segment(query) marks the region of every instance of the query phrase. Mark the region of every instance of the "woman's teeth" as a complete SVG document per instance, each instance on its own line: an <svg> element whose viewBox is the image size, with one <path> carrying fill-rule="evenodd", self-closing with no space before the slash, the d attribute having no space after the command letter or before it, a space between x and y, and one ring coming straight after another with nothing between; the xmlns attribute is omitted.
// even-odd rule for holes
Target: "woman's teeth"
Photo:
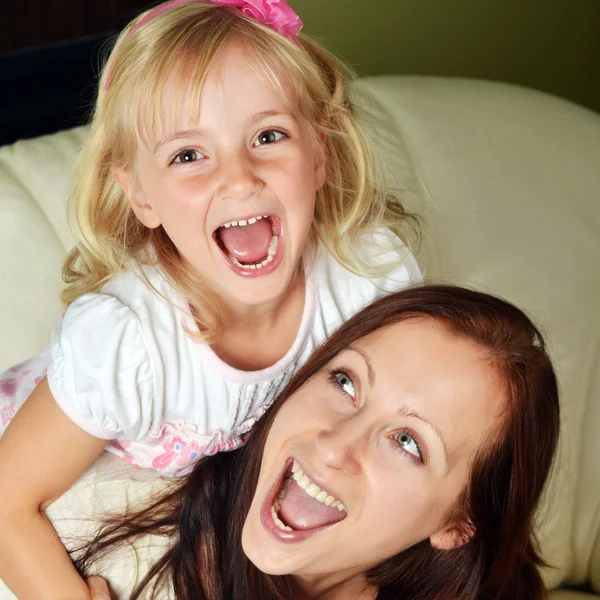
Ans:
<svg viewBox="0 0 600 600"><path fill-rule="evenodd" d="M308 495L322 503L333 508L336 508L340 511L346 511L345 506L333 496L322 490L305 475L298 463L294 459L292 467L292 478L296 481L298 486L305 491ZM283 496L280 491L280 497L284 496L287 489L285 485L282 487Z"/></svg>
<svg viewBox="0 0 600 600"><path fill-rule="evenodd" d="M277 515L277 510L279 510L279 506L278 503L274 503L271 507L271 514L274 522L277 527L285 531L293 531L293 529L282 522Z"/></svg>
<svg viewBox="0 0 600 600"><path fill-rule="evenodd" d="M270 263L273 259L276 253L278 244L278 236L272 236L269 246L268 251L267 257L262 261L258 263L248 264L242 263L234 257L235 256L230 255L230 259L235 265L244 269L259 269ZM232 221L233 225L224 225L225 227L232 226L236 226L237 223L241 223L246 224L246 221L240 221L238 222L233 222ZM261 217L256 219L258 220L264 217ZM252 219L247 222L250 223Z"/></svg>
<svg viewBox="0 0 600 600"><path fill-rule="evenodd" d="M332 508L337 508L340 512L346 510L344 505L333 496L322 490L307 477L299 466L296 460L294 459L291 472L284 480L281 489L271 507L271 515L276 526L280 529L286 531L293 531L292 528L284 524L278 516L279 511L281 507L281 501L285 496L293 480L295 480L299 488L303 490L312 498L319 501Z"/></svg>

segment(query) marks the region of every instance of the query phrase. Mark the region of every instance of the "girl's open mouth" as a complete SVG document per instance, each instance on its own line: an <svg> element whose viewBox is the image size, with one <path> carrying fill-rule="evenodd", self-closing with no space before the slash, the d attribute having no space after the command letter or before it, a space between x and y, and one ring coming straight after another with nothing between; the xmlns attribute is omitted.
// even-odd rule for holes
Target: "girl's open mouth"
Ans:
<svg viewBox="0 0 600 600"><path fill-rule="evenodd" d="M342 521L348 515L343 503L333 495L322 489L310 480L296 460L290 458L287 462L278 479L272 487L263 504L261 511L261 520L264 526L276 537L282 541L289 542L299 542Z"/></svg>
<svg viewBox="0 0 600 600"><path fill-rule="evenodd" d="M256 215L246 218L227 222L217 228L213 234L213 238L226 262L231 269L237 274L244 277L261 277L274 271L280 263L283 255L283 240L281 222L278 216L272 215Z"/></svg>

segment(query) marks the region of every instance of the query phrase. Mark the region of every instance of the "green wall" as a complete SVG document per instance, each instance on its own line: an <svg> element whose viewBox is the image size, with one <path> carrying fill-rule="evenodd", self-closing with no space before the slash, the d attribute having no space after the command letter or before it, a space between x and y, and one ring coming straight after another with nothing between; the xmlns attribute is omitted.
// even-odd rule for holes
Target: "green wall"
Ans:
<svg viewBox="0 0 600 600"><path fill-rule="evenodd" d="M569 99L600 112L600 0L385 0L288 0L305 23L305 32L319 39L325 46L344 57L360 74L371 75L387 73L445 75L490 79L511 82L549 92Z"/></svg>

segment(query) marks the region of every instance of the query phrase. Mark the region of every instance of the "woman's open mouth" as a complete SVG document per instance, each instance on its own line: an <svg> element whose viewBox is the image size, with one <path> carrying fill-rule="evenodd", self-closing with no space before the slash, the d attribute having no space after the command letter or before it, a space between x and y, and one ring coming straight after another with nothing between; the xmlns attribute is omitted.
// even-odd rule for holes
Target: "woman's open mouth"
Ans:
<svg viewBox="0 0 600 600"><path fill-rule="evenodd" d="M228 266L237 274L244 277L261 277L274 271L280 263L283 255L283 240L281 222L278 216L272 215L257 215L242 219L226 222L213 232L213 238Z"/></svg>
<svg viewBox="0 0 600 600"><path fill-rule="evenodd" d="M306 475L296 460L290 459L267 496L261 510L261 519L265 527L277 538L286 542L297 542L302 541L315 534L340 522L348 515L343 503L333 495L321 488Z"/></svg>

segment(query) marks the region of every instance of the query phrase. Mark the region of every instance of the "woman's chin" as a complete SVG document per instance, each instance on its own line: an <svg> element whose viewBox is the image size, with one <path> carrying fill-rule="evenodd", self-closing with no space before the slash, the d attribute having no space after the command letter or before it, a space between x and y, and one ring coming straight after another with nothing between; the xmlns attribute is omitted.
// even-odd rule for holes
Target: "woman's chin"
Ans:
<svg viewBox="0 0 600 600"><path fill-rule="evenodd" d="M272 543L259 520L253 521L250 516L246 521L242 533L242 548L246 556L254 565L259 571L269 575L287 575L291 574L293 570L288 564L289 556L284 557L282 549L277 547L277 543Z"/></svg>

